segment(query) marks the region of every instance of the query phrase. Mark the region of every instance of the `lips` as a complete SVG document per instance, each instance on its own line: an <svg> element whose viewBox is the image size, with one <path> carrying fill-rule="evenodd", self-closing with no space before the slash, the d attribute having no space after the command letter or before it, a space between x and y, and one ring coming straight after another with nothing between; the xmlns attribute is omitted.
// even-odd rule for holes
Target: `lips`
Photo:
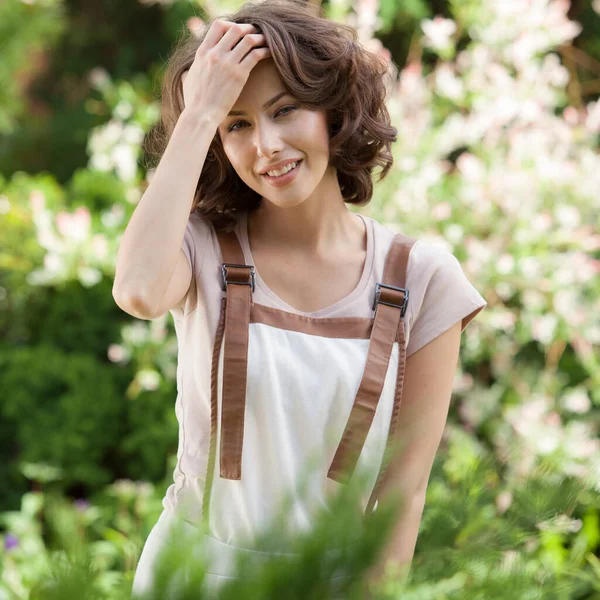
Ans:
<svg viewBox="0 0 600 600"><path fill-rule="evenodd" d="M296 162L300 163L299 162L303 159L289 159L291 160L283 161L284 162L278 164L278 166L274 166L268 167L265 171L261 172L261 175L268 175L268 171L280 170L286 167L290 164Z"/></svg>
<svg viewBox="0 0 600 600"><path fill-rule="evenodd" d="M277 188L281 188L292 184L297 178L303 161L301 160L297 163L296 167L291 170L280 176L271 177L267 174L263 176L266 182L271 186Z"/></svg>
<svg viewBox="0 0 600 600"><path fill-rule="evenodd" d="M290 173L298 169L302 161L301 159L297 160L292 161L283 167L281 168L284 168L290 164L294 163L295 161L296 165L293 169L288 170L286 173L276 176L272 176L268 174L268 172L263 173L263 176L273 180L276 180L284 177Z"/></svg>

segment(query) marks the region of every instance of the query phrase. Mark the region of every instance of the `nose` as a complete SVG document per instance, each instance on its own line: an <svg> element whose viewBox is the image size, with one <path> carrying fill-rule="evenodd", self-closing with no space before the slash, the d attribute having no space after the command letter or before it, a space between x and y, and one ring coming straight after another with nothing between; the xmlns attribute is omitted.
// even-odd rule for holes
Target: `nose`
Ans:
<svg viewBox="0 0 600 600"><path fill-rule="evenodd" d="M283 145L277 125L271 122L267 123L263 122L256 125L254 132L254 143L258 155L268 160L273 154L280 153L283 149Z"/></svg>

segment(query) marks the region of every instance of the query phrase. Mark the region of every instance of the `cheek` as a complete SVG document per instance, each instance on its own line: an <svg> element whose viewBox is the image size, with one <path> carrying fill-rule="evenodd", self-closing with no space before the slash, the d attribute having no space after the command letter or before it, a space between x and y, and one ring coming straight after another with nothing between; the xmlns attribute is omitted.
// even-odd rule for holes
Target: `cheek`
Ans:
<svg viewBox="0 0 600 600"><path fill-rule="evenodd" d="M243 147L234 145L230 143L224 145L223 148L226 157L235 171L239 173L244 168L245 159L243 151Z"/></svg>
<svg viewBox="0 0 600 600"><path fill-rule="evenodd" d="M309 111L306 118L302 120L300 130L302 133L303 146L315 153L328 154L329 144L329 137L326 120L323 115Z"/></svg>

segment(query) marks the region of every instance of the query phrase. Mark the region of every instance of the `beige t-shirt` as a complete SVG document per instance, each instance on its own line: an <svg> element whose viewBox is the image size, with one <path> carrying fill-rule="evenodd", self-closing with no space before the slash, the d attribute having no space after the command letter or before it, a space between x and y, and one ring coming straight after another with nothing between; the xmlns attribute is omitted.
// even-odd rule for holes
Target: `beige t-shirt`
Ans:
<svg viewBox="0 0 600 600"><path fill-rule="evenodd" d="M182 247L192 269L193 281L183 309L171 309L178 340L177 397L175 410L179 423L179 446L173 484L167 490L162 504L193 522L201 520L202 495L207 471L210 431L211 381L211 364L221 302L224 293L221 288L221 254L215 231L211 223L196 212L189 217ZM463 329L488 304L466 277L456 257L438 245L418 239L409 255L406 286L410 295L405 319L407 358L461 320ZM373 303L376 283L381 281L387 254L396 233L373 219L357 213L365 221L367 234L367 256L360 280L352 292L332 305L310 313L296 310L281 299L264 284L259 272L255 271L256 285L252 302L312 318L339 317L373 317ZM235 229L247 264L253 264L247 233L247 215L242 212Z"/></svg>

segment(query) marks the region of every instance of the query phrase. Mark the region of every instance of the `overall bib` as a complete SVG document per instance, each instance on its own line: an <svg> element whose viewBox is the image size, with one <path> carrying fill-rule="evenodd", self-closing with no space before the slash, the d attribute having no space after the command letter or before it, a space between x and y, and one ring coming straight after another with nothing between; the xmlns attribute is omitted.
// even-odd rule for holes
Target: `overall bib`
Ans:
<svg viewBox="0 0 600 600"><path fill-rule="evenodd" d="M328 508L328 498L360 475L360 510L366 513L375 509L377 497L387 466L385 458L392 444L401 400L406 361L405 316L410 293L405 287L408 258L415 239L397 233L386 256L383 278L373 289L373 317L312 318L253 303L255 267L245 264L243 252L235 233L216 232L222 255L222 298L211 368L211 428L208 467L203 494L203 546L210 563L203 585L212 592L234 576L236 558L242 555L259 565L275 554L285 554L285 538L311 529L316 511ZM253 546L258 536L281 509L283 501L287 501L286 530L281 532L281 547L257 550ZM152 533L163 542L173 520L193 535L199 528L164 511ZM151 583L139 565L132 591L143 592Z"/></svg>

